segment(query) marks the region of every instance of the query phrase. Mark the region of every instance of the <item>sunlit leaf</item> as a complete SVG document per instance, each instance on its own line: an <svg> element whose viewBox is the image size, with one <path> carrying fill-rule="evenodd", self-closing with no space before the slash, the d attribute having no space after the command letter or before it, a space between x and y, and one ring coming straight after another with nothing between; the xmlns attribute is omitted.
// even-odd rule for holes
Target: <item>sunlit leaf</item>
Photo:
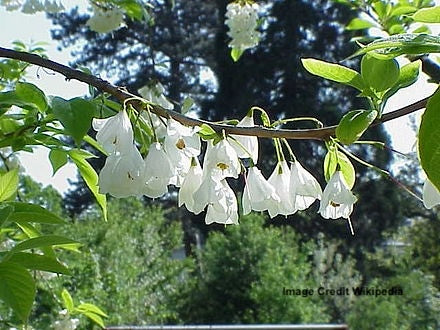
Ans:
<svg viewBox="0 0 440 330"><path fill-rule="evenodd" d="M338 150L329 150L325 157L324 162L324 173L327 183L338 167L341 171L347 184L350 189L354 186L355 180L355 171L353 166L351 162L346 155Z"/></svg>
<svg viewBox="0 0 440 330"><path fill-rule="evenodd" d="M435 94L429 99L427 106L422 118L419 131L418 142L418 148L421 165L430 181L440 190L440 111L440 90L437 90Z"/></svg>
<svg viewBox="0 0 440 330"><path fill-rule="evenodd" d="M13 196L17 190L18 189L19 179L18 172L18 168L11 170L0 176L0 202L3 201L7 200Z"/></svg>
<svg viewBox="0 0 440 330"><path fill-rule="evenodd" d="M14 208L14 212L9 216L9 221L13 221L18 223L29 222L39 223L54 224L64 224L65 222L58 216L42 207L38 205L34 204L19 202L8 202L8 205L10 205Z"/></svg>
<svg viewBox="0 0 440 330"><path fill-rule="evenodd" d="M336 136L342 143L346 144L350 144L358 140L365 131L373 122L376 118L378 113L374 110L353 110L344 115L340 121L336 129Z"/></svg>
<svg viewBox="0 0 440 330"><path fill-rule="evenodd" d="M361 91L366 87L361 76L358 72L347 67L338 64L330 63L323 61L311 58L301 59L303 65L307 71L313 74L330 80L348 85L356 88Z"/></svg>

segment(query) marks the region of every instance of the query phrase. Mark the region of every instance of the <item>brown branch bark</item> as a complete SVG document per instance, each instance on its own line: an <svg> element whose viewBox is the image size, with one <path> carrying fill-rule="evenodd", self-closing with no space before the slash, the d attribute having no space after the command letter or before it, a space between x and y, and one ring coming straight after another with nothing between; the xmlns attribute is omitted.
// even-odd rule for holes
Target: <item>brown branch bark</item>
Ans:
<svg viewBox="0 0 440 330"><path fill-rule="evenodd" d="M273 138L326 140L335 134L336 125L317 129L301 129L297 130L287 129L271 129L258 126L256 127L239 127L223 124L217 124L207 121L188 117L176 111L168 110L154 104L153 112L162 117L171 117L183 124L189 126L199 126L203 124L208 124L217 132L223 131L227 134L244 135L248 136L252 135L264 138ZM35 54L26 53L0 47L0 57L18 60L43 67L59 73L65 76L67 80L74 79L88 84L103 92L109 93L122 103L133 96L122 88L115 86L104 80L99 78L42 57ZM372 125L377 125L406 115L426 107L427 101L429 97L426 98L404 107L382 115L383 116ZM139 107L139 105L133 102L134 107Z"/></svg>

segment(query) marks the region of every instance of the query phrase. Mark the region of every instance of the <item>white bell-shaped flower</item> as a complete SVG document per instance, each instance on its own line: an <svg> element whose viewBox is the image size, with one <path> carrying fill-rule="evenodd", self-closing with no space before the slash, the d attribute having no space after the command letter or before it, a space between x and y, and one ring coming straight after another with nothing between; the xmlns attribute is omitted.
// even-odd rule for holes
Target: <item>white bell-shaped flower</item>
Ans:
<svg viewBox="0 0 440 330"><path fill-rule="evenodd" d="M93 16L92 16L87 20L86 25L93 31L100 33L106 33L110 32L119 28L123 22L124 13L118 8L106 9L105 10L95 5L92 5L93 12Z"/></svg>
<svg viewBox="0 0 440 330"><path fill-rule="evenodd" d="M204 170L208 172L212 171L217 174L219 180L223 179L227 177L232 177L237 178L241 170L240 162L237 155L236 151L226 139L223 139L216 144L217 145L212 146L212 141L208 142L208 146L204 161Z"/></svg>
<svg viewBox="0 0 440 330"><path fill-rule="evenodd" d="M227 224L238 224L238 206L237 199L234 192L227 183L225 179L218 182L220 183L216 186L220 189L215 190L217 198L211 202L208 206L205 218L205 223L208 224L214 223Z"/></svg>
<svg viewBox="0 0 440 330"><path fill-rule="evenodd" d="M154 104L156 104L160 106L165 109L171 110L175 107L174 106L164 95L165 90L163 86L160 82L154 82L156 83L146 85L139 89L138 92L142 97Z"/></svg>
<svg viewBox="0 0 440 330"><path fill-rule="evenodd" d="M192 163L189 170L184 179L179 191L178 198L178 204L180 208L184 204L189 211L195 213L194 204L195 206L194 194L199 188L202 183L203 175L203 171L197 158L192 158Z"/></svg>
<svg viewBox="0 0 440 330"><path fill-rule="evenodd" d="M143 182L143 176L144 162L142 157L136 147L132 144L130 148L126 150L122 153L116 152L107 157L105 164L100 173L98 183L100 193L104 194L108 193L115 197L120 198L131 196L137 196L142 194L141 189Z"/></svg>
<svg viewBox="0 0 440 330"><path fill-rule="evenodd" d="M248 169L242 200L243 214L245 215L251 212L251 210L258 211L263 211L277 207L276 205L281 201L279 196L276 194L275 189L272 185L268 183L258 168L254 166Z"/></svg>
<svg viewBox="0 0 440 330"><path fill-rule="evenodd" d="M237 141L231 140L231 144L236 151L239 158L252 158L253 163L257 165L259 149L258 144L258 139L256 136L252 136L230 135ZM255 127L253 116L245 116L237 125L237 127Z"/></svg>
<svg viewBox="0 0 440 330"><path fill-rule="evenodd" d="M313 175L306 170L297 160L291 165L290 188L290 193L294 200L294 205L295 209L300 210L304 210L308 208L316 199L321 199L322 194L322 190L318 182Z"/></svg>
<svg viewBox="0 0 440 330"><path fill-rule="evenodd" d="M439 204L440 204L440 193L438 189L433 185L431 181L427 178L424 183L423 190L423 203L426 208L430 209Z"/></svg>
<svg viewBox="0 0 440 330"><path fill-rule="evenodd" d="M143 194L151 198L157 198L162 196L168 192L168 184L170 183L170 179L174 176L174 171L168 156L159 142L153 142L150 146L148 153L145 159L145 165Z"/></svg>
<svg viewBox="0 0 440 330"><path fill-rule="evenodd" d="M174 167L175 171L175 175L170 183L180 187L185 176L188 172L191 164L191 158L199 156L201 145L200 138L196 133L198 129L189 128L170 118L167 124L167 134L164 141L165 150L170 159L170 160Z"/></svg>
<svg viewBox="0 0 440 330"><path fill-rule="evenodd" d="M220 179L218 179L218 175L211 175L211 173L206 173L205 168L202 178L202 182L198 189L194 192L193 197L194 202L192 211L194 214L198 214L202 212L208 204L215 202L217 199L217 191L222 190L222 184L220 183Z"/></svg>
<svg viewBox="0 0 440 330"><path fill-rule="evenodd" d="M321 216L327 219L337 219L341 217L348 219L353 209L353 205L357 200L357 199L350 190L345 180L341 171L337 170L332 176L326 186L323 193L321 202L319 212Z"/></svg>
<svg viewBox="0 0 440 330"><path fill-rule="evenodd" d="M286 216L292 214L296 212L291 196L289 189L290 187L290 170L286 161L284 160L278 163L268 180L269 184L274 187L276 193L280 199L280 203L272 203L268 210L270 217L272 218L279 214Z"/></svg>
<svg viewBox="0 0 440 330"><path fill-rule="evenodd" d="M93 128L97 131L96 139L103 147L107 152L112 153L116 151L123 152L130 149L133 144L133 131L131 123L125 110L123 110L111 117L103 119L93 119L92 124Z"/></svg>
<svg viewBox="0 0 440 330"><path fill-rule="evenodd" d="M228 36L232 38L229 44L229 47L241 50L243 50L254 47L258 44L260 33L256 30L258 23L258 11L259 7L256 3L250 4L248 3L242 4L235 2L227 4L227 8L225 24L229 27Z"/></svg>

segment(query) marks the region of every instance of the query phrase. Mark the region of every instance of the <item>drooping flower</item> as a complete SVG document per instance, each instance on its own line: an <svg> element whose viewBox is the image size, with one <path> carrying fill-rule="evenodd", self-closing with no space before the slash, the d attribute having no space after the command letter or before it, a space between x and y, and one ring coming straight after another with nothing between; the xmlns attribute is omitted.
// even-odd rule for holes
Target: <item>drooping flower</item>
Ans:
<svg viewBox="0 0 440 330"><path fill-rule="evenodd" d="M272 203L268 210L270 217L272 218L279 214L287 216L296 212L291 195L290 190L290 170L286 161L284 160L278 163L268 180L268 183L274 187L276 193L280 199L279 203Z"/></svg>
<svg viewBox="0 0 440 330"><path fill-rule="evenodd" d="M144 98L154 104L156 104L160 106L165 109L172 110L175 106L166 98L164 94L165 90L163 86L160 82L155 82L151 84L148 84L138 90L138 93Z"/></svg>
<svg viewBox="0 0 440 330"><path fill-rule="evenodd" d="M143 194L151 198L157 198L162 196L168 192L168 185L171 179L174 175L174 171L168 156L159 142L153 142L150 146L148 153L145 159L145 165L144 180L145 184L143 187Z"/></svg>
<svg viewBox="0 0 440 330"><path fill-rule="evenodd" d="M255 136L251 136L231 135L236 141L232 140L231 144L236 151L239 158L252 158L253 164L257 164L259 151L258 144L258 138ZM245 116L237 125L237 127L255 127L253 116Z"/></svg>
<svg viewBox="0 0 440 330"><path fill-rule="evenodd" d="M202 176L202 181L198 189L194 192L193 197L193 213L198 214L202 212L208 204L214 203L217 199L217 191L223 188L218 177L219 176L208 174L204 168L204 172Z"/></svg>
<svg viewBox="0 0 440 330"><path fill-rule="evenodd" d="M100 33L107 33L119 28L123 21L124 14L119 8L103 9L95 5L92 5L93 11L93 15L87 20L86 25L90 27L91 30Z"/></svg>
<svg viewBox="0 0 440 330"><path fill-rule="evenodd" d="M270 208L275 208L277 203L280 203L280 197L276 193L274 187L270 184L267 181L261 173L261 171L255 166L248 169L248 172L246 178L246 182L242 198L243 214L245 215L251 212L251 210L258 211L264 211Z"/></svg>
<svg viewBox="0 0 440 330"><path fill-rule="evenodd" d="M194 207L195 203L194 198L194 194L199 188L202 183L203 175L203 171L201 167L197 158L193 157L191 162L192 162L189 170L184 179L179 191L178 200L178 204L180 208L184 204L189 211L195 213L195 209Z"/></svg>
<svg viewBox="0 0 440 330"><path fill-rule="evenodd" d="M131 196L137 196L142 194L141 190L143 183L144 160L136 147L132 143L131 147L123 152L114 152L107 157L105 164L100 173L98 182L100 194L108 193L115 197L120 198Z"/></svg>
<svg viewBox="0 0 440 330"><path fill-rule="evenodd" d="M171 118L167 121L167 134L165 137L164 144L165 150L170 159L170 160L174 167L175 171L175 175L170 182L179 188L185 176L188 172L191 164L191 158L199 156L201 146L200 137L196 134L197 129L187 127L183 125Z"/></svg>
<svg viewBox="0 0 440 330"><path fill-rule="evenodd" d="M123 110L111 117L103 119L93 119L92 124L93 128L98 132L96 135L96 139L104 148L107 152L112 153L116 151L124 152L124 150L130 149L133 144L133 131L130 120L125 110Z"/></svg>
<svg viewBox="0 0 440 330"><path fill-rule="evenodd" d="M216 199L209 203L206 214L205 219L206 224L216 223L225 224L238 224L238 206L237 199L234 192L227 183L225 179L220 180L215 191L216 195Z"/></svg>
<svg viewBox="0 0 440 330"><path fill-rule="evenodd" d="M337 170L332 176L326 186L323 193L321 202L319 212L321 216L327 219L337 219L341 217L348 219L353 209L353 205L357 200L357 199L350 190L345 180L341 171Z"/></svg>
<svg viewBox="0 0 440 330"><path fill-rule="evenodd" d="M259 7L256 3L250 4L249 3L241 4L234 2L228 4L227 8L225 24L229 27L228 36L232 39L229 44L229 47L243 51L246 49L254 47L258 44L260 33L256 30L258 23L258 11Z"/></svg>
<svg viewBox="0 0 440 330"><path fill-rule="evenodd" d="M297 160L291 165L290 188L290 193L294 200L294 205L295 209L300 210L304 210L308 208L316 199L321 199L322 194L322 190L317 180L313 176L313 175L303 168L303 167Z"/></svg>
<svg viewBox="0 0 440 330"><path fill-rule="evenodd" d="M438 189L433 185L431 181L427 178L424 183L423 190L423 203L426 208L430 209L439 204L440 204L440 193Z"/></svg>
<svg viewBox="0 0 440 330"><path fill-rule="evenodd" d="M237 155L236 151L226 139L223 139L213 146L212 142L208 142L207 152L205 153L204 166L203 165L204 170L208 172L214 170L214 172L218 177L219 180L223 179L227 177L232 177L237 178L241 171L240 162Z"/></svg>

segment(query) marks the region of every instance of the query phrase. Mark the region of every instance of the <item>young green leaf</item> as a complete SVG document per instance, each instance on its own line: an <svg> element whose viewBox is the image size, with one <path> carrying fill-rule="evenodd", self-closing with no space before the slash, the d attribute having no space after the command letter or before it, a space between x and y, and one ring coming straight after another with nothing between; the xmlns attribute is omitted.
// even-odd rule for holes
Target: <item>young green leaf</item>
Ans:
<svg viewBox="0 0 440 330"><path fill-rule="evenodd" d="M374 57L367 54L363 56L361 63L361 74L364 80L370 87L378 92L384 91L392 87L397 81L399 77L400 72L398 62L394 59L378 59Z"/></svg>
<svg viewBox="0 0 440 330"><path fill-rule="evenodd" d="M84 180L100 206L104 217L104 220L107 221L107 209L106 196L99 193L98 180L98 176L96 172L90 164L85 160L93 156L88 153L81 150L74 149L69 151L69 155L70 157L77 167L79 171L81 176Z"/></svg>
<svg viewBox="0 0 440 330"><path fill-rule="evenodd" d="M53 171L53 175L62 167L66 164L67 164L68 159L67 154L67 152L61 149L52 149L49 153L49 159L52 166Z"/></svg>
<svg viewBox="0 0 440 330"><path fill-rule="evenodd" d="M77 310L81 312L91 312L100 315L104 317L108 317L108 315L104 312L97 306L93 304L87 303L81 303L81 304L77 306Z"/></svg>
<svg viewBox="0 0 440 330"><path fill-rule="evenodd" d="M417 11L412 17L416 22L431 23L440 23L440 6L434 6L436 7L424 8L423 8Z"/></svg>
<svg viewBox="0 0 440 330"><path fill-rule="evenodd" d="M184 99L181 109L181 113L184 114L186 114L190 109L193 105L194 104L194 100L190 97L188 97Z"/></svg>
<svg viewBox="0 0 440 330"><path fill-rule="evenodd" d="M17 315L23 323L26 323L29 316L36 293L36 287L33 279L29 272L23 266L10 262L0 262L0 297Z"/></svg>
<svg viewBox="0 0 440 330"><path fill-rule="evenodd" d="M350 144L358 140L365 131L376 118L378 114L376 110L354 110L345 114L342 118L336 129L336 137L344 144Z"/></svg>
<svg viewBox="0 0 440 330"><path fill-rule="evenodd" d="M440 88L435 93L429 100L425 111L422 118L419 130L418 143L418 148L421 165L430 181L440 190L440 137Z"/></svg>
<svg viewBox="0 0 440 330"><path fill-rule="evenodd" d="M94 313L90 312L82 312L82 314L86 316L92 320L94 322L100 326L100 327L105 328L105 325L103 320L102 317Z"/></svg>
<svg viewBox="0 0 440 330"><path fill-rule="evenodd" d="M218 135L214 129L212 129L212 127L206 124L203 124L200 126L200 130L197 132L203 140L207 141L208 140L215 139Z"/></svg>
<svg viewBox="0 0 440 330"><path fill-rule="evenodd" d="M236 62L237 62L244 52L243 50L235 48L234 47L231 51L231 57L235 63Z"/></svg>
<svg viewBox="0 0 440 330"><path fill-rule="evenodd" d="M91 127L92 119L95 113L95 104L81 98L76 98L69 100L65 100L59 97L54 97L52 100L52 106L53 112L58 120L62 123L67 133L72 136L77 146L80 146L83 138Z"/></svg>
<svg viewBox="0 0 440 330"><path fill-rule="evenodd" d="M7 200L13 196L17 190L18 188L19 179L18 172L18 168L11 170L0 176L0 202Z"/></svg>
<svg viewBox="0 0 440 330"><path fill-rule="evenodd" d="M25 223L30 222L52 224L64 224L65 222L59 217L53 213L38 205L34 204L19 202L8 202L7 204L14 208L14 212L10 215L8 220L19 223Z"/></svg>
<svg viewBox="0 0 440 330"><path fill-rule="evenodd" d="M41 112L45 112L48 106L47 100L45 94L36 86L30 83L19 82L16 84L15 91L16 95L22 100L28 104L32 104Z"/></svg>
<svg viewBox="0 0 440 330"><path fill-rule="evenodd" d="M347 30L356 30L367 29L373 27L375 27L375 24L369 21L363 19L357 18L355 18L350 21L350 22L346 27Z"/></svg>
<svg viewBox="0 0 440 330"><path fill-rule="evenodd" d="M354 87L363 92L365 85L361 76L358 72L347 67L338 64L330 63L323 61L311 58L306 58L301 60L303 65L306 70L312 74L337 82Z"/></svg>
<svg viewBox="0 0 440 330"><path fill-rule="evenodd" d="M341 170L345 180L350 190L354 186L355 180L355 171L353 166L351 162L345 154L337 150L329 150L325 157L324 162L324 173L326 181L328 182L333 174L336 170L339 164L339 169Z"/></svg>
<svg viewBox="0 0 440 330"><path fill-rule="evenodd" d="M408 87L417 81L422 63L420 59L416 61L412 62L405 65L400 69L399 77L397 82L390 90L386 92L384 99L387 99L393 95L402 88Z"/></svg>
<svg viewBox="0 0 440 330"><path fill-rule="evenodd" d="M65 289L63 289L61 293L61 298L62 296L63 303L69 313L71 314L74 310L75 309L73 300L69 292Z"/></svg>

